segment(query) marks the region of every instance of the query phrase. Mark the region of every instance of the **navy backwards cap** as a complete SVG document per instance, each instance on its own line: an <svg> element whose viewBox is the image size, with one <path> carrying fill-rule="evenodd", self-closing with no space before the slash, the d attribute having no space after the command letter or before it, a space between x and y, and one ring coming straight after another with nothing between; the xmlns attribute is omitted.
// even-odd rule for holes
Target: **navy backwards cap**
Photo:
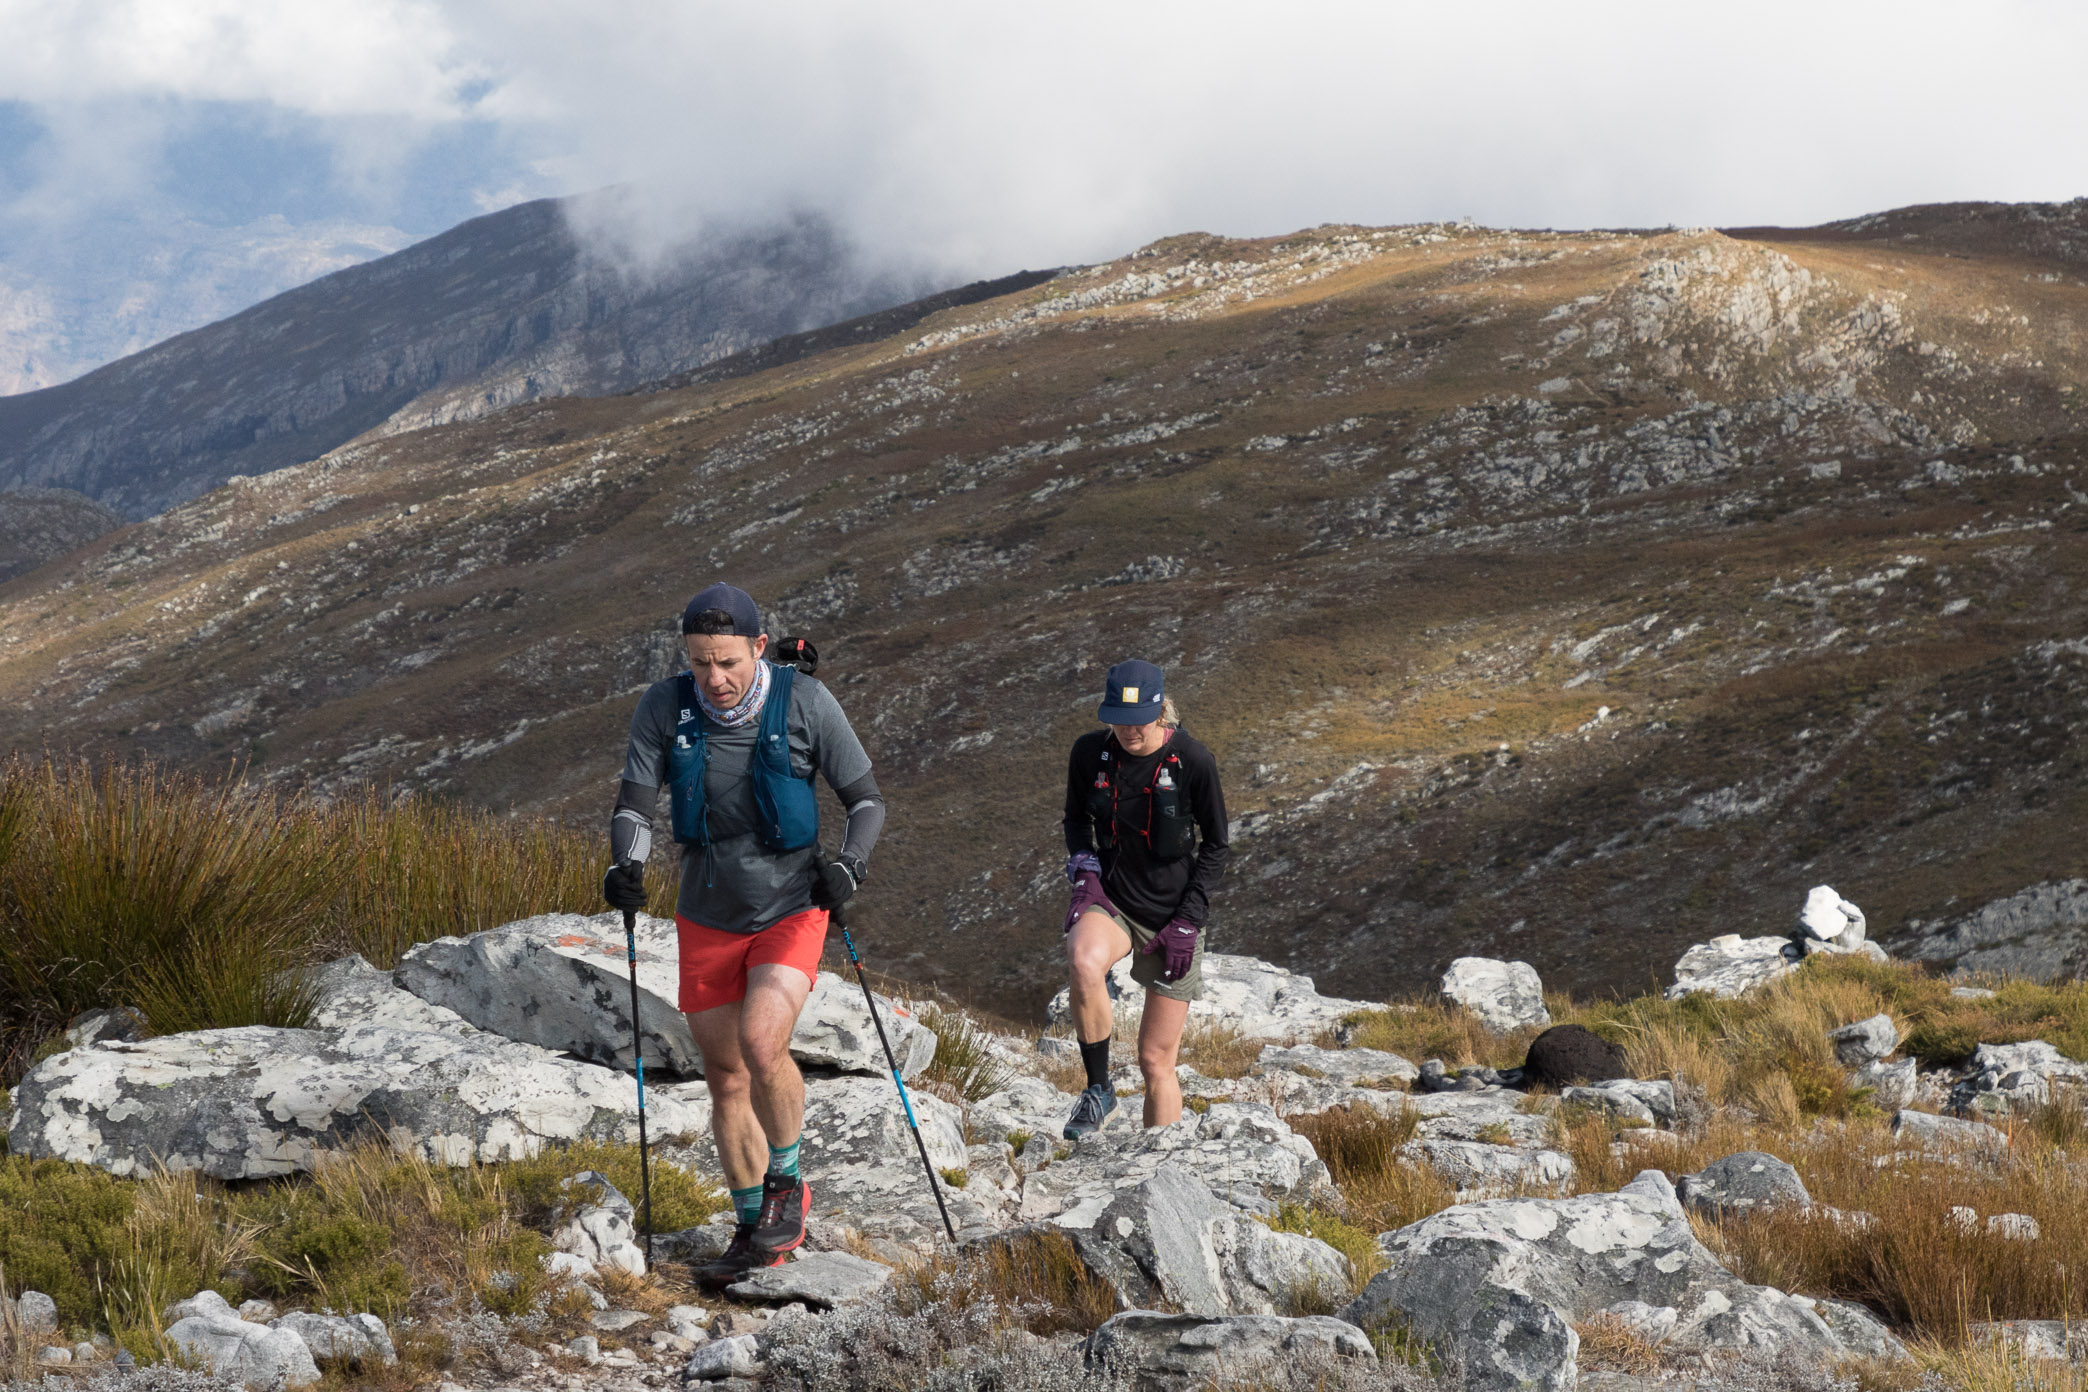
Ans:
<svg viewBox="0 0 2088 1392"><path fill-rule="evenodd" d="M682 633L686 636L692 634L727 634L755 638L763 633L759 611L751 596L736 587L721 582L712 584L699 592L688 602L682 617Z"/></svg>
<svg viewBox="0 0 2088 1392"><path fill-rule="evenodd" d="M1118 725L1148 725L1158 719L1163 709L1164 675L1158 666L1139 660L1127 660L1110 668L1107 676L1104 699L1096 714L1103 722Z"/></svg>

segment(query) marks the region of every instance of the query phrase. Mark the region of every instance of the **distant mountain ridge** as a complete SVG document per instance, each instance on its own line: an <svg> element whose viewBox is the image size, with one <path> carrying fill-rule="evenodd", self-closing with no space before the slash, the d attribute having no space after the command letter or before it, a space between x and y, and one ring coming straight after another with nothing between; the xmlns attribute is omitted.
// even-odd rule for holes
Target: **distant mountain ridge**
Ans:
<svg viewBox="0 0 2088 1392"><path fill-rule="evenodd" d="M897 305L932 288L862 271L837 231L811 217L708 237L654 269L638 272L591 253L570 225L574 200L540 200L481 217L387 257L340 271L61 385L0 399L0 489L71 488L139 519L206 492L233 476L257 474L310 459L366 432L467 420L536 397L620 392L774 339Z"/></svg>

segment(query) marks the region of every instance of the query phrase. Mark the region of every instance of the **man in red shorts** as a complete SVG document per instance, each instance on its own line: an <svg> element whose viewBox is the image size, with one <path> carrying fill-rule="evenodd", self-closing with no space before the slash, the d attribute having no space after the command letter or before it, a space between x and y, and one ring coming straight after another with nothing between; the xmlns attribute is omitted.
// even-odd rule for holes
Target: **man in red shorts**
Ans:
<svg viewBox="0 0 2088 1392"><path fill-rule="evenodd" d="M764 660L768 640L752 597L729 585L713 584L690 600L682 624L691 670L648 687L634 714L619 797L611 822L612 867L604 879L604 897L616 908L644 908L642 867L648 853L657 791L668 787L682 863L677 909L682 1009L703 1059L719 1157L740 1220L726 1254L696 1270L701 1285L720 1290L756 1267L778 1265L802 1242L809 1194L799 1167L805 1084L788 1050L793 1028L816 979L829 914L861 885L885 812L867 756L830 690L812 678ZM815 774L836 791L847 814L841 851L831 859L820 851Z"/></svg>

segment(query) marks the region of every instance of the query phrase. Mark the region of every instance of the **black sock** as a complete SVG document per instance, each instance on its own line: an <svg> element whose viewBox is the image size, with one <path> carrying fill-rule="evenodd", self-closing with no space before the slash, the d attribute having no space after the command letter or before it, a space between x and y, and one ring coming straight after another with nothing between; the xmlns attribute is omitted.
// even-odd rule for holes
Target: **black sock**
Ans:
<svg viewBox="0 0 2088 1392"><path fill-rule="evenodd" d="M1101 1040L1093 1043L1081 1042L1080 1049L1088 1086L1109 1088L1109 1067L1108 1058L1110 1039L1106 1036Z"/></svg>

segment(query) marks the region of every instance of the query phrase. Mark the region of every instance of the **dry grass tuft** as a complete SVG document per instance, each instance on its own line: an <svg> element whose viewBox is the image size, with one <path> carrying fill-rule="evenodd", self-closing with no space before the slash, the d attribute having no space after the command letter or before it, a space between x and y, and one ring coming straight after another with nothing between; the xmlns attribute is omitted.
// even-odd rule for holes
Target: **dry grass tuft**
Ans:
<svg viewBox="0 0 2088 1392"><path fill-rule="evenodd" d="M1318 1114L1292 1116L1288 1122L1315 1147L1343 1194L1343 1207L1335 1217L1359 1230L1373 1235L1391 1231L1446 1208L1455 1202L1455 1187L1427 1166L1401 1156L1398 1149L1413 1137L1418 1118L1405 1106L1391 1114L1367 1107L1337 1107Z"/></svg>
<svg viewBox="0 0 2088 1392"><path fill-rule="evenodd" d="M1059 1232L1022 1230L972 1245L960 1253L942 1254L918 1266L901 1269L893 1282L896 1309L905 1316L933 1308L962 1311L979 1305L1006 1309L1014 1321L1034 1334L1045 1335L1066 1331L1090 1333L1118 1310L1113 1291L1082 1262L1069 1237Z"/></svg>
<svg viewBox="0 0 2088 1392"><path fill-rule="evenodd" d="M1501 1068L1520 1066L1527 1055L1529 1042L1541 1031L1525 1029L1502 1035L1493 1034L1471 1012L1438 997L1396 1002L1386 1009L1360 1012L1346 1019L1351 1046L1387 1050L1417 1062L1439 1058L1450 1066L1483 1065Z"/></svg>
<svg viewBox="0 0 2088 1392"><path fill-rule="evenodd" d="M1583 1370L1644 1376L1657 1372L1662 1365L1658 1349L1642 1334L1617 1316L1600 1313L1574 1326L1580 1338L1578 1365Z"/></svg>
<svg viewBox="0 0 2088 1392"><path fill-rule="evenodd" d="M917 1020L937 1037L936 1053L918 1083L924 1089L958 1105L979 1101L1006 1086L1015 1071L995 1055L988 1046L987 1033L966 1014L930 1002L918 1008Z"/></svg>
<svg viewBox="0 0 2088 1392"><path fill-rule="evenodd" d="M1223 1080L1239 1079L1251 1074L1264 1047L1274 1041L1244 1035L1233 1026L1196 1020L1185 1026L1178 1055L1179 1062L1187 1064L1206 1077Z"/></svg>

